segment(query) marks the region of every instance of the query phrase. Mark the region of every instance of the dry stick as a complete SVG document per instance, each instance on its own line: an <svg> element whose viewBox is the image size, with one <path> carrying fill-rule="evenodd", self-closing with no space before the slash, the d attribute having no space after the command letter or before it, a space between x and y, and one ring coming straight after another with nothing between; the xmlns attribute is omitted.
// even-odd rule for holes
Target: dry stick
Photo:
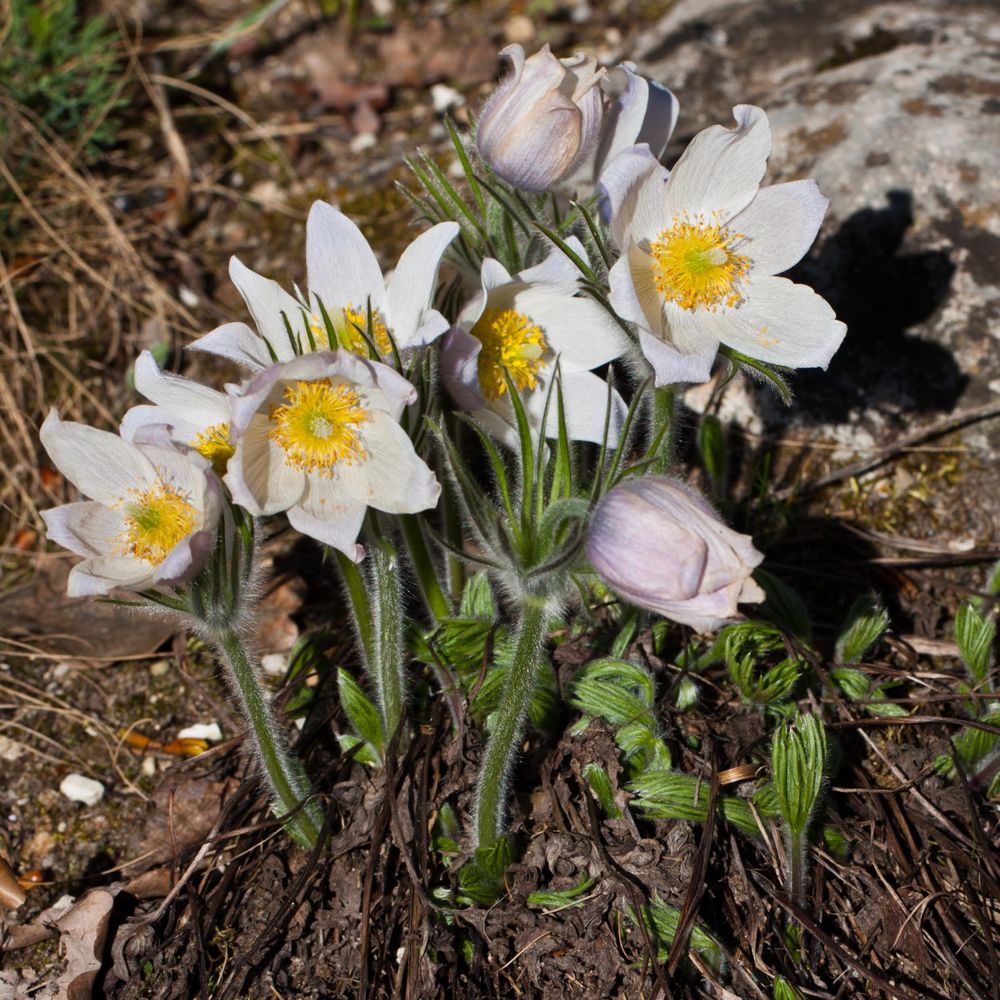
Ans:
<svg viewBox="0 0 1000 1000"><path fill-rule="evenodd" d="M867 457L842 467L807 483L783 488L774 493L775 499L782 500L810 494L832 484L871 470L887 462L922 441L929 440L976 422L1000 416L1000 403L993 402L961 411L930 425L901 436L892 444Z"/></svg>

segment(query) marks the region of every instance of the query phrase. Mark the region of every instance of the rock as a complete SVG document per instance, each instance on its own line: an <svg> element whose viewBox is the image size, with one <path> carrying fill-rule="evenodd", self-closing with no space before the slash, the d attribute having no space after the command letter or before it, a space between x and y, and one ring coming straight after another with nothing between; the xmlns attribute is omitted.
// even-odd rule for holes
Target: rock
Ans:
<svg viewBox="0 0 1000 1000"><path fill-rule="evenodd" d="M60 785L60 791L64 796L72 801L79 802L89 806L96 805L104 797L105 787L101 782L76 773L71 773L64 778Z"/></svg>
<svg viewBox="0 0 1000 1000"><path fill-rule="evenodd" d="M219 742L224 738L220 727L217 722L193 724L187 727L178 732L176 739L180 740L187 739L192 739L203 740L209 742Z"/></svg>
<svg viewBox="0 0 1000 1000"><path fill-rule="evenodd" d="M750 385L738 410L754 409L767 430L792 425L855 448L885 444L900 429L938 419L955 409L987 402L1000 386L1000 356L996 343L1000 304L1000 63L997 54L1000 31L993 4L971 2L876 3L854 0L833 7L822 0L777 0L764 6L714 0L682 0L640 40L635 56L641 71L677 89L681 103L680 123L668 164L697 130L714 122L731 125L730 108L737 103L758 103L769 113L775 143L765 184L813 176L832 203L815 248L789 276L816 287L848 324L847 339L827 372L798 372L792 379L797 401L789 410ZM994 453L1000 449L1000 427L975 439Z"/></svg>

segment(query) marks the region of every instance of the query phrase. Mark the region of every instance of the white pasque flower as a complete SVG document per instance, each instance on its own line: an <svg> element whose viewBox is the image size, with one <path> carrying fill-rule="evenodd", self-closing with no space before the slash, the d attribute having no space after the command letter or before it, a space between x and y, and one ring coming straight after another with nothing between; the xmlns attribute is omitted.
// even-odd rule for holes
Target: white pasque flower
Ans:
<svg viewBox="0 0 1000 1000"><path fill-rule="evenodd" d="M481 157L503 180L526 191L541 192L572 176L596 147L602 120L603 100L600 85L606 74L593 59L578 55L570 59L557 59L546 45L527 59L521 45L511 44L499 54L510 62L511 69L485 104L479 117L476 141Z"/></svg>
<svg viewBox="0 0 1000 1000"><path fill-rule="evenodd" d="M127 441L159 443L167 442L198 453L207 459L219 477L223 475L235 448L230 439L230 408L228 395L190 380L161 371L150 351L143 351L135 362L134 379L136 389L154 404L133 406L123 417L120 434Z"/></svg>
<svg viewBox="0 0 1000 1000"><path fill-rule="evenodd" d="M826 367L847 332L827 302L809 288L775 276L796 264L814 241L828 203L811 179L759 188L772 144L767 117L760 108L743 105L734 108L735 130L713 125L697 135L669 174L640 146L619 155L600 179L611 210L611 233L622 254L610 273L610 301L620 316L638 325L641 348L655 371L656 385L707 380L720 343L754 359L790 367Z"/></svg>
<svg viewBox="0 0 1000 1000"><path fill-rule="evenodd" d="M393 369L342 351L312 353L272 366L261 373L239 395L232 397L231 434L236 446L225 479L235 501L256 516L286 511L290 524L299 531L335 547L356 562L363 558L364 550L356 541L368 506L391 513L412 513L434 507L441 487L398 422L405 406L416 400L416 389Z"/></svg>
<svg viewBox="0 0 1000 1000"><path fill-rule="evenodd" d="M85 559L69 572L68 593L73 597L105 593L116 587L137 591L184 582L198 571L215 544L215 529L220 509L221 492L204 459L151 444L131 443L118 436L76 422L63 422L53 409L42 425L39 437L58 470L91 501L71 503L41 513L51 539Z"/></svg>
<svg viewBox="0 0 1000 1000"><path fill-rule="evenodd" d="M391 353L390 334L399 351L429 343L446 331L449 323L432 307L441 257L460 230L457 222L440 222L416 238L403 252L391 277L386 281L372 249L358 227L339 210L324 202L315 202L308 215L306 239L308 297L297 298L284 290L278 282L255 273L233 256L229 272L253 316L259 335L243 322L228 323L193 342L188 348L227 357L256 372L301 354L343 348L366 356L370 310L372 339L383 358ZM330 343L323 314L325 308L339 343Z"/></svg>
<svg viewBox="0 0 1000 1000"><path fill-rule="evenodd" d="M551 388L557 360L569 439L602 442L609 401L608 384L591 370L625 353L631 345L616 321L594 299L578 294L580 273L567 256L555 249L543 262L512 277L497 260L485 259L481 272L481 290L459 314L457 324L442 341L441 378L460 408L470 411L493 437L512 446L517 440L515 411L509 397L505 372L521 393L527 417L539 429L549 399L545 436L554 438L558 433L557 396ZM612 391L608 443L616 444L627 408L618 393ZM573 238L567 244L582 258L586 256L582 245Z"/></svg>

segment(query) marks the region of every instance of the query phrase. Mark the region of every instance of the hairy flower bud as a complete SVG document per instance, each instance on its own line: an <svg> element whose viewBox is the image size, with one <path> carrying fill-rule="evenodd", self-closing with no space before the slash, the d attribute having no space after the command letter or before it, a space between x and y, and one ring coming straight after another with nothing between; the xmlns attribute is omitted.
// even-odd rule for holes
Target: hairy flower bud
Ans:
<svg viewBox="0 0 1000 1000"><path fill-rule="evenodd" d="M704 632L715 629L738 614L737 603L763 601L765 594L750 577L753 569L763 561L763 555L753 547L751 538L726 527L705 499L680 481L666 477L647 477L627 480L606 494L591 518L586 554L596 572L627 601Z"/></svg>
<svg viewBox="0 0 1000 1000"><path fill-rule="evenodd" d="M570 177L592 151L598 141L603 113L601 83L606 75L604 69L598 69L595 60L579 55L569 59L558 60L546 46L526 60L522 46L514 44L502 50L501 55L510 61L513 71L504 78L483 108L478 125L477 142L481 156L503 180L527 191L542 192Z"/></svg>

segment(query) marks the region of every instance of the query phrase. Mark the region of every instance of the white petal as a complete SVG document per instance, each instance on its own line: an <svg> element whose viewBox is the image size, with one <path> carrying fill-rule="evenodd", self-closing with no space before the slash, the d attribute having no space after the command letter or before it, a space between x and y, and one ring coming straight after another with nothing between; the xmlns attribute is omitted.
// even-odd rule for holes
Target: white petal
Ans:
<svg viewBox="0 0 1000 1000"><path fill-rule="evenodd" d="M746 236L748 240L739 246L739 252L749 257L755 274L774 275L788 270L802 258L814 242L829 203L813 180L801 180L761 188L749 206L732 219L728 228Z"/></svg>
<svg viewBox="0 0 1000 1000"><path fill-rule="evenodd" d="M607 445L614 447L617 443L628 407L617 391L612 390L610 396L607 382L590 371L564 372L561 376L563 403L568 439L601 443L604 438L606 420L608 420ZM549 382L526 395L526 409L534 425L540 424ZM553 388L549 403L545 431L546 438L557 438L559 434L557 389ZM608 419L609 401L611 413Z"/></svg>
<svg viewBox="0 0 1000 1000"><path fill-rule="evenodd" d="M235 452L228 464L224 481L232 494L234 501L256 515L274 514L286 510L299 501L305 491L306 483L305 473L286 462L284 451L267 437L270 425L266 416L258 414L250 422L246 430L238 439Z"/></svg>
<svg viewBox="0 0 1000 1000"><path fill-rule="evenodd" d="M513 299L513 308L526 315L541 328L551 351L561 357L565 371L595 368L627 352L630 346L628 339L616 320L597 302L588 296L572 296L564 286L535 284L527 286L518 286Z"/></svg>
<svg viewBox="0 0 1000 1000"><path fill-rule="evenodd" d="M435 507L441 490L433 473L417 455L408 436L398 423L387 414L373 412L363 428L363 443L367 456L365 460L338 471L338 495L346 501L363 503L390 513L413 513Z"/></svg>
<svg viewBox="0 0 1000 1000"><path fill-rule="evenodd" d="M540 263L518 273L517 280L526 283L544 283L568 286L571 294L577 289L577 282L584 275L568 256L559 248L553 245L545 259ZM582 261L589 262L587 252L580 240L573 235L563 241Z"/></svg>
<svg viewBox="0 0 1000 1000"><path fill-rule="evenodd" d="M633 65L626 63L620 66L626 77L626 88L609 112L602 136L597 159L598 169L609 163L626 148L639 143L646 144L656 159L662 156L676 123L679 111L678 101L670 90L637 74Z"/></svg>
<svg viewBox="0 0 1000 1000"><path fill-rule="evenodd" d="M500 262L492 258L485 258L481 267L481 282L483 290L488 293L498 286L512 282L512 276Z"/></svg>
<svg viewBox="0 0 1000 1000"><path fill-rule="evenodd" d="M295 356L284 318L296 333L301 325L302 306L293 296L283 289L278 282L260 275L244 265L235 256L230 259L230 277L240 292L253 318L259 332L269 343L279 361L288 360Z"/></svg>
<svg viewBox="0 0 1000 1000"><path fill-rule="evenodd" d="M771 150L771 133L766 115L759 107L740 105L732 109L738 127L729 129L716 125L703 130L694 138L672 170L664 204L666 217L671 220L678 215L716 217L720 223L725 223L749 204L757 193Z"/></svg>
<svg viewBox="0 0 1000 1000"><path fill-rule="evenodd" d="M483 343L462 329L452 328L443 340L439 357L439 369L442 382L459 407L464 410L474 411L484 407L487 403L479 390L478 359Z"/></svg>
<svg viewBox="0 0 1000 1000"><path fill-rule="evenodd" d="M387 284L387 322L400 350L414 346L425 312L429 310L436 289L438 270L442 256L461 229L456 222L444 222L438 224L419 236L403 251L396 268Z"/></svg>
<svg viewBox="0 0 1000 1000"><path fill-rule="evenodd" d="M624 249L630 242L635 243L653 239L666 228L668 221L664 207L668 173L651 154L647 146L639 145L628 148L614 158L602 172L597 188L602 218L609 222L612 239L619 248Z"/></svg>
<svg viewBox="0 0 1000 1000"><path fill-rule="evenodd" d="M379 409L384 408L394 421L398 421L405 407L415 402L417 398L417 392L414 386L394 369L386 365L376 362L361 361L363 365L369 370L371 379L385 398L379 401ZM357 376L354 381L362 381Z"/></svg>
<svg viewBox="0 0 1000 1000"><path fill-rule="evenodd" d="M386 294L381 270L375 256L360 229L339 210L324 202L314 202L307 219L307 267L310 298L319 298L330 314L350 306L357 310L384 311Z"/></svg>
<svg viewBox="0 0 1000 1000"><path fill-rule="evenodd" d="M79 555L86 556L98 556L113 550L117 537L123 528L123 520L120 513L95 502L85 501L65 505L41 512L47 531L48 539Z"/></svg>
<svg viewBox="0 0 1000 1000"><path fill-rule="evenodd" d="M135 447L116 435L78 423L61 421L54 408L42 425L40 432L41 441L53 462L62 474L87 497L109 506L119 501L130 489L152 483L156 478L154 467Z"/></svg>
<svg viewBox="0 0 1000 1000"><path fill-rule="evenodd" d="M356 542L362 527L367 507L363 504L339 503L324 489L315 489L312 482L302 502L290 508L287 512L289 523L300 532L336 548L354 562L360 562L364 557L364 547Z"/></svg>
<svg viewBox="0 0 1000 1000"><path fill-rule="evenodd" d="M662 297L656 288L652 257L632 243L609 271L610 303L620 317L661 339L667 337Z"/></svg>
<svg viewBox="0 0 1000 1000"><path fill-rule="evenodd" d="M407 346L412 348L428 345L447 332L450 326L449 321L436 310L428 309L423 312L418 328Z"/></svg>
<svg viewBox="0 0 1000 1000"><path fill-rule="evenodd" d="M135 387L145 397L186 423L203 429L212 425L229 422L229 404L225 394L193 381L162 372L149 350L143 351L136 361L134 371Z"/></svg>
<svg viewBox="0 0 1000 1000"><path fill-rule="evenodd" d="M154 569L153 577L157 583L170 584L185 582L198 573L215 547L216 537L214 530L202 530L191 533L179 542Z"/></svg>
<svg viewBox="0 0 1000 1000"><path fill-rule="evenodd" d="M487 434L496 441L512 449L517 449L519 445L519 436L516 426L513 408L505 395L498 400L490 402L488 407L472 412L471 416L476 420Z"/></svg>
<svg viewBox="0 0 1000 1000"><path fill-rule="evenodd" d="M187 345L186 350L199 351L227 358L253 371L265 368L273 363L265 341L245 324L240 322L234 322L225 324Z"/></svg>
<svg viewBox="0 0 1000 1000"><path fill-rule="evenodd" d="M721 342L750 357L788 367L826 367L846 335L846 325L837 320L831 306L810 288L779 277L751 277L743 286L745 298L736 308L719 310L710 316L712 328Z"/></svg>
<svg viewBox="0 0 1000 1000"><path fill-rule="evenodd" d="M685 383L703 383L709 379L713 363L717 353L718 343L690 354L685 354L666 342L640 331L640 348L654 370L654 383L656 387Z"/></svg>
<svg viewBox="0 0 1000 1000"><path fill-rule="evenodd" d="M71 569L67 582L67 593L69 597L81 597L105 594L117 587L126 589L143 590L153 585L153 568L146 562L132 558L112 555L107 555L86 560Z"/></svg>
<svg viewBox="0 0 1000 1000"><path fill-rule="evenodd" d="M152 444L167 448L171 447L174 442L186 444L195 438L201 428L180 419L158 406L146 405L138 405L130 408L123 417L119 430L120 435L125 441L135 444Z"/></svg>

